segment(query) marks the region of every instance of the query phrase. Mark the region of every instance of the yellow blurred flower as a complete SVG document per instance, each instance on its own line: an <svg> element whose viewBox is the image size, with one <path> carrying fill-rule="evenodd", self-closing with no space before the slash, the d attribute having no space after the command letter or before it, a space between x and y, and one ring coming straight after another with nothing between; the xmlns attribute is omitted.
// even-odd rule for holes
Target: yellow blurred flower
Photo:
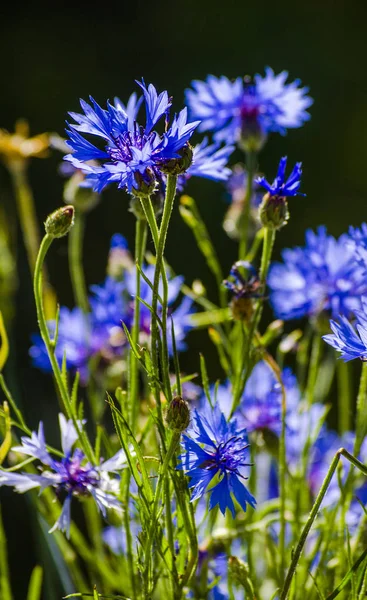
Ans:
<svg viewBox="0 0 367 600"><path fill-rule="evenodd" d="M17 163L22 163L31 157L43 158L47 156L50 141L49 134L45 133L34 136L29 138L29 124L24 120L18 120L15 125L15 129L14 133L10 133L4 129L0 129L0 158L4 161L7 166L11 166Z"/></svg>

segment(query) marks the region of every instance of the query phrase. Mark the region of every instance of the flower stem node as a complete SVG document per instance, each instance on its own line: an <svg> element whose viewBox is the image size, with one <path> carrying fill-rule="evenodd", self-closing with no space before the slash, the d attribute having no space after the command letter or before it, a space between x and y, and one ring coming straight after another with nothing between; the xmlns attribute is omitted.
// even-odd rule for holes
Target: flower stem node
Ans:
<svg viewBox="0 0 367 600"><path fill-rule="evenodd" d="M55 238L59 238L64 236L68 234L70 230L74 223L74 207L71 205L67 205L67 206L59 208L48 216L45 223L45 229L47 234Z"/></svg>
<svg viewBox="0 0 367 600"><path fill-rule="evenodd" d="M288 203L286 197L282 196L273 196L267 193L263 198L259 208L259 214L260 220L263 226L272 229L278 230L287 224L289 217Z"/></svg>
<svg viewBox="0 0 367 600"><path fill-rule="evenodd" d="M163 173L167 174L176 175L176 176L184 173L188 170L192 163L193 159L193 148L188 142L178 153L179 157L167 161L162 165L161 169Z"/></svg>
<svg viewBox="0 0 367 600"><path fill-rule="evenodd" d="M168 408L166 415L166 422L169 428L174 431L178 432L182 432L189 426L190 420L190 412L189 407L187 403L183 398L179 396L175 396L172 400Z"/></svg>

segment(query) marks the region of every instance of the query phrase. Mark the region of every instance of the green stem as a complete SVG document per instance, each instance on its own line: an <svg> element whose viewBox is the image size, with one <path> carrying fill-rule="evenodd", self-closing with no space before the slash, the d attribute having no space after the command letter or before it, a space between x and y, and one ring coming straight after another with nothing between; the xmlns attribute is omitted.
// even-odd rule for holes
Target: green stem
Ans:
<svg viewBox="0 0 367 600"><path fill-rule="evenodd" d="M366 425L367 403L367 363L363 361L359 389L357 398L356 413L356 437L354 450L354 454L358 455L359 453L366 434Z"/></svg>
<svg viewBox="0 0 367 600"><path fill-rule="evenodd" d="M37 261L38 250L40 243L40 236L35 208L33 195L26 176L26 166L18 163L9 168L14 187L18 214L28 258L29 265L32 275Z"/></svg>
<svg viewBox="0 0 367 600"><path fill-rule="evenodd" d="M72 420L85 454L90 461L94 464L94 454L86 433L80 427L77 419L71 406L71 401L59 365L55 356L54 345L50 338L50 336L46 321L43 303L42 284L42 268L47 252L53 242L53 237L46 233L41 243L35 267L34 278L34 294L36 305L38 322L41 336L46 347L48 355L59 392L62 404L62 407L68 418Z"/></svg>
<svg viewBox="0 0 367 600"><path fill-rule="evenodd" d="M233 397L232 414L239 404L247 379L250 373L249 368L250 357L253 339L261 318L263 307L263 300L261 297L257 303L249 328L245 351L241 362L240 369L236 378L236 383ZM264 228L264 234L260 272L261 289L265 289L268 270L270 265L271 258L275 240L276 230L272 228Z"/></svg>
<svg viewBox="0 0 367 600"><path fill-rule="evenodd" d="M89 305L88 296L84 274L82 257L83 251L83 243L85 224L85 216L83 212L77 209L75 211L74 224L69 233L68 245L69 265L71 279L74 297L77 305L84 313L88 313L90 309Z"/></svg>
<svg viewBox="0 0 367 600"><path fill-rule="evenodd" d="M243 209L240 221L240 231L239 260L244 260L246 256L248 243L251 208L251 202L253 191L253 182L256 171L257 160L257 156L256 152L251 151L246 153L247 183Z"/></svg>
<svg viewBox="0 0 367 600"><path fill-rule="evenodd" d="M149 598L149 594L151 590L152 579L151 574L151 567L152 555L151 551L157 527L157 520L158 508L163 489L163 485L166 477L168 477L168 471L170 463L175 454L177 446L179 442L181 434L180 432L173 432L172 436L159 472L157 486L155 492L152 509L150 517L151 521L151 525L147 534L147 538L144 550L146 564L145 565L145 573L144 577L146 593L147 593L146 597Z"/></svg>
<svg viewBox="0 0 367 600"><path fill-rule="evenodd" d="M3 526L3 522L2 517L0 511L0 584L1 600L12 600L13 596L12 595L10 583L10 575L9 571L5 532Z"/></svg>
<svg viewBox="0 0 367 600"><path fill-rule="evenodd" d="M314 503L309 516L302 532L298 543L293 553L291 563L280 595L279 600L285 600L287 599L291 584L301 555L309 533L311 528L320 508L322 502L327 491L334 473L338 465L341 456L343 456L358 468L365 474L367 475L367 467L363 465L360 461L343 448L341 448L336 452Z"/></svg>
<svg viewBox="0 0 367 600"><path fill-rule="evenodd" d="M321 350L321 337L318 332L315 332L313 337L311 355L307 381L306 394L307 402L310 407L314 402L314 394L317 380L318 372Z"/></svg>
<svg viewBox="0 0 367 600"><path fill-rule="evenodd" d="M279 481L280 503L280 529L279 544L280 566L280 580L283 584L285 569L285 548L286 526L285 510L286 492L286 414L287 410L286 399L286 393L280 368L274 360L269 354L266 354L264 359L272 370L281 388L281 432L279 440Z"/></svg>
<svg viewBox="0 0 367 600"><path fill-rule="evenodd" d="M18 216L28 259L29 269L33 278L33 276L37 260L38 252L40 244L40 235L33 195L26 174L26 165L22 163L9 164L9 171L11 175L14 188L17 207ZM54 293L49 283L45 265L44 268L44 292L46 303L46 314L48 315L54 307Z"/></svg>
<svg viewBox="0 0 367 600"><path fill-rule="evenodd" d="M130 351L129 386L128 403L131 421L133 427L136 422L139 406L139 364L134 352ZM140 300L141 278L139 270L136 265L135 269L136 283L136 292L134 300L134 318L132 332L132 338L135 348L139 343L140 320ZM135 262L142 267L146 243L146 221L142 219L137 219L136 224L135 251Z"/></svg>
<svg viewBox="0 0 367 600"><path fill-rule="evenodd" d="M338 397L338 422L340 435L351 430L351 406L352 402L351 395L350 365L339 359L337 363Z"/></svg>

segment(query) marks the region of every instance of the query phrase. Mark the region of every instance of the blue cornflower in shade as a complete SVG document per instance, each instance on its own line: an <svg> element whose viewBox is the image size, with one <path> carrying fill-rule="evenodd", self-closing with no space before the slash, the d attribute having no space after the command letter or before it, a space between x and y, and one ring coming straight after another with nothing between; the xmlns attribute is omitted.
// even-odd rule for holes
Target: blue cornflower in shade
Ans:
<svg viewBox="0 0 367 600"><path fill-rule="evenodd" d="M260 140L272 132L278 132L284 135L287 129L299 127L311 116L305 111L313 102L311 98L307 96L308 88L300 88L300 79L286 85L288 74L285 70L276 76L271 68L267 67L265 71L265 77L256 74L253 83L247 79L238 78L232 81L225 77L208 76L206 81L192 81L192 89L186 90L186 99L192 117L201 121L199 131L213 131L215 140L219 142L224 141L228 143L238 142L255 134Z"/></svg>
<svg viewBox="0 0 367 600"><path fill-rule="evenodd" d="M232 204L243 204L247 192L248 180L248 173L245 167L241 164L236 164L232 169L229 177L226 183L226 189L230 200ZM257 181L256 177L253 183L253 188L251 201L251 205L254 209L258 208L263 197L263 192Z"/></svg>
<svg viewBox="0 0 367 600"><path fill-rule="evenodd" d="M362 310L355 312L357 322L354 327L345 316L341 315L338 322L331 320L330 325L333 333L323 336L323 339L340 353L340 358L345 362L358 358L367 362L367 296L361 298Z"/></svg>
<svg viewBox="0 0 367 600"><path fill-rule="evenodd" d="M208 409L204 411L193 410L193 424L183 437L183 445L185 452L181 457L181 467L190 478L189 487L193 489L191 501L198 500L207 490L210 494L209 509L213 509L217 504L223 515L228 507L235 517L235 509L232 494L244 511L248 504L255 508L256 501L242 482L247 479L248 468L252 465L247 461L249 454L246 430L239 428L235 419L228 422L217 404L213 409ZM219 480L213 486L214 478Z"/></svg>
<svg viewBox="0 0 367 600"><path fill-rule="evenodd" d="M107 103L107 110L103 109L91 98L91 105L81 100L81 104L84 114L70 113L76 124L70 124L67 132L69 136L68 144L72 152L64 158L84 172L87 180L96 192L101 192L106 185L113 182L130 193L136 192L151 193L162 179L165 166L172 160L181 158L181 153L188 145L190 139L199 122L187 123L187 108L182 110L165 129L164 133L160 134L153 129L162 118L167 119L172 102L166 91L158 94L154 86L138 82L143 92L146 115L146 123L144 127L139 125L136 120L140 105L136 98L130 100L126 108L117 98L113 104ZM86 135L96 136L102 140L102 150L83 137ZM98 160L99 166L91 164L92 160Z"/></svg>
<svg viewBox="0 0 367 600"><path fill-rule="evenodd" d="M289 197L300 195L306 195L304 194L300 194L299 189L301 184L302 168L302 163L300 162L296 163L288 179L285 179L285 174L287 162L287 157L282 157L279 163L277 175L271 185L264 176L256 177L256 183L266 189L270 196Z"/></svg>
<svg viewBox="0 0 367 600"><path fill-rule="evenodd" d="M367 294L367 281L364 269L356 262L354 248L349 236L345 234L337 239L327 233L326 227L319 227L315 233L309 229L306 233L306 246L292 249L285 249L282 253L283 263L274 263L270 266L267 284L270 290L270 300L276 316L281 319L286 320L307 317L317 317L321 312L325 311L335 318L340 314L347 317L361 306L361 295Z"/></svg>
<svg viewBox="0 0 367 600"><path fill-rule="evenodd" d="M85 496L91 496L104 517L107 513L107 509L113 509L122 512L122 506L118 498L120 485L118 476L114 474L127 466L126 454L121 450L108 460L97 465L93 465L87 461L82 451L78 448L72 449L78 437L77 433L72 422L65 419L64 415L60 414L59 419L63 457L54 458L47 449L44 434L43 425L40 421L38 432L32 432L31 437L21 437L21 445L11 449L15 452L22 453L40 461L41 474L31 474L23 472L10 472L0 469L0 487L4 485L13 487L19 493L23 493L31 489L40 488L41 492L48 487L54 488L57 494L63 498L63 506L60 516L50 531L51 532L57 529L64 531L69 538L71 519L70 513L72 497Z"/></svg>

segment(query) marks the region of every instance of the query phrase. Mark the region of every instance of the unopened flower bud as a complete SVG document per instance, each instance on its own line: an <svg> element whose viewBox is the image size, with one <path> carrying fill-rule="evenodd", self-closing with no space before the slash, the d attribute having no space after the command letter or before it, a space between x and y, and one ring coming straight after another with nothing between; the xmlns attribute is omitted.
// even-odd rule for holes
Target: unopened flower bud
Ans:
<svg viewBox="0 0 367 600"><path fill-rule="evenodd" d="M289 213L287 200L285 196L271 195L268 192L264 197L259 208L259 214L260 220L263 226L268 228L277 230L283 227L289 219Z"/></svg>
<svg viewBox="0 0 367 600"><path fill-rule="evenodd" d="M71 204L56 210L47 217L45 224L45 229L47 234L55 238L59 238L67 235L74 223L74 208Z"/></svg>
<svg viewBox="0 0 367 600"><path fill-rule="evenodd" d="M233 318L240 321L248 322L252 316L254 309L254 300L250 297L234 297L231 302L230 306Z"/></svg>
<svg viewBox="0 0 367 600"><path fill-rule="evenodd" d="M166 419L167 426L174 431L182 432L187 428L190 422L190 412L189 407L187 403L183 398L179 396L175 396L170 403L167 410Z"/></svg>
<svg viewBox="0 0 367 600"><path fill-rule="evenodd" d="M157 181L154 173L151 168L146 168L143 174L138 171L134 174L136 185L133 186L132 190L133 196L137 197L137 198L150 196L154 193L157 187Z"/></svg>
<svg viewBox="0 0 367 600"><path fill-rule="evenodd" d="M179 158L171 159L162 164L161 167L161 171L167 174L178 175L185 173L188 169L192 163L193 155L193 150L191 146L187 143L179 152L180 156Z"/></svg>

